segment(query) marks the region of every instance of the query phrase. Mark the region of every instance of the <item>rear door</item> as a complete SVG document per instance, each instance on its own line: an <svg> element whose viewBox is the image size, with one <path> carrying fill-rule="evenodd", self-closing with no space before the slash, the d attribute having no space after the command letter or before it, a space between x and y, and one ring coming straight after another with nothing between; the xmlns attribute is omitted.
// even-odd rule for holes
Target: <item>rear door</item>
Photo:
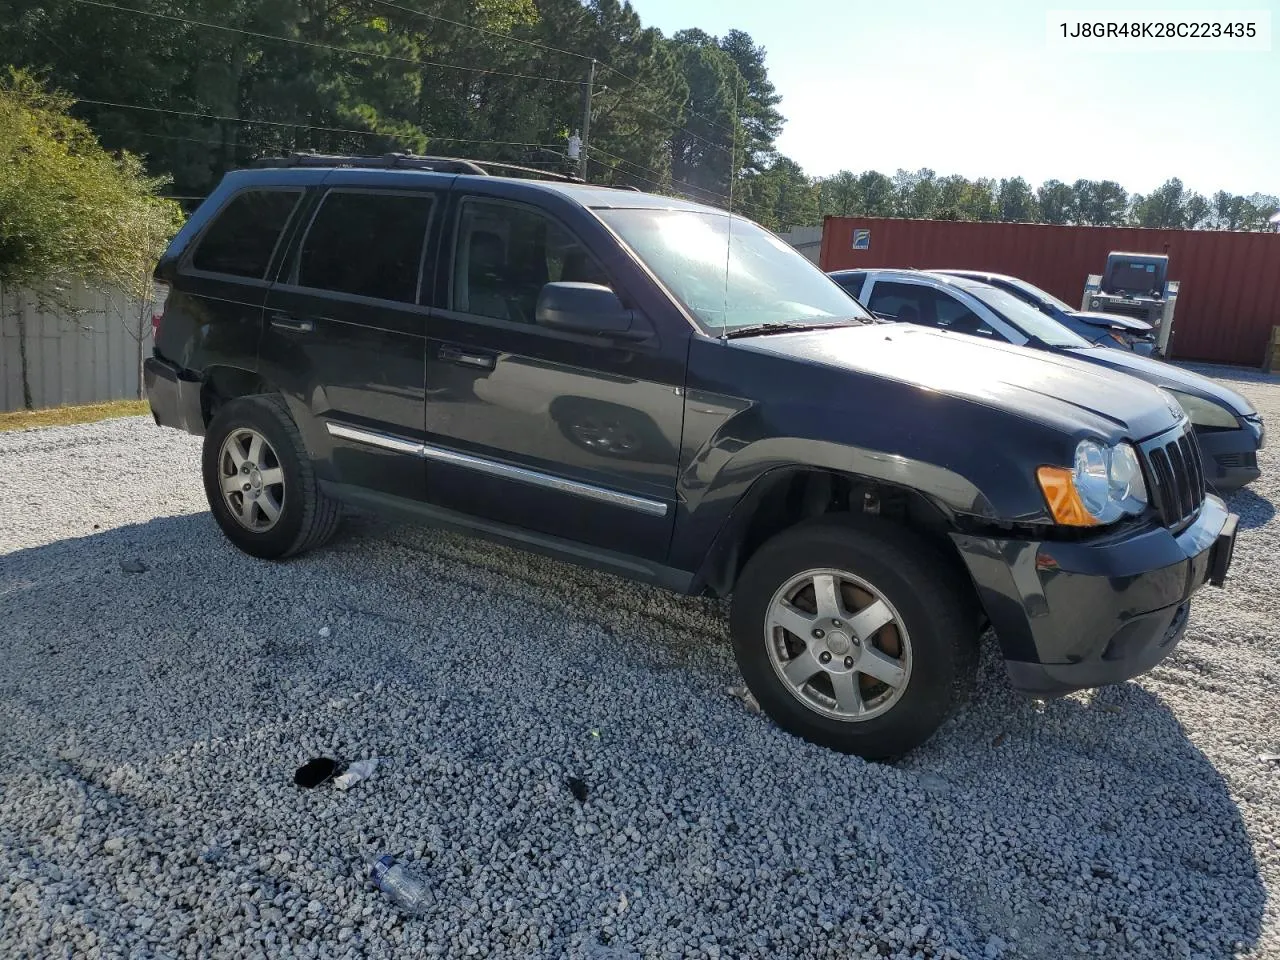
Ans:
<svg viewBox="0 0 1280 960"><path fill-rule="evenodd" d="M676 478L683 413L682 391L690 326L663 324L651 316L652 336L641 342L616 342L537 326L534 305L544 283L573 280L610 286L630 307L635 302L568 223L533 203L460 194L450 215L450 240L441 257L440 309L434 313L427 353L427 445L429 498L440 506L563 539L620 550L651 560L664 560L674 519ZM609 237L595 221L581 225Z"/></svg>
<svg viewBox="0 0 1280 960"><path fill-rule="evenodd" d="M327 479L399 497L423 499L426 471L414 450L423 437L427 306L420 304L431 226L438 212L440 193L434 190L356 185L327 185L316 193L278 281L267 296L261 355L263 374L286 391L311 450L323 461Z"/></svg>
<svg viewBox="0 0 1280 960"><path fill-rule="evenodd" d="M256 370L263 305L270 286L269 267L277 258L287 229L299 215L305 187L248 186L231 194L194 238L187 252L172 260L162 261L158 275L172 285L156 346L162 356L182 366L201 371L210 366L227 366L248 371Z"/></svg>

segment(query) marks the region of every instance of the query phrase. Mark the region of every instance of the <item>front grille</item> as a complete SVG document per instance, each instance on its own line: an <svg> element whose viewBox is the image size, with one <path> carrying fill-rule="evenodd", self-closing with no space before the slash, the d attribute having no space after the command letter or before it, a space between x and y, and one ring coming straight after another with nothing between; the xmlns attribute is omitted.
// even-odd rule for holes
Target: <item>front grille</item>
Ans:
<svg viewBox="0 0 1280 960"><path fill-rule="evenodd" d="M1172 528L1185 526L1196 516L1205 498L1205 487L1199 448L1192 433L1183 425L1144 444L1141 449L1146 462L1149 499L1165 525Z"/></svg>
<svg viewBox="0 0 1280 960"><path fill-rule="evenodd" d="M1154 323L1160 316L1159 312L1153 310L1146 304L1128 304L1103 300L1097 309L1103 312L1131 317L1138 320Z"/></svg>

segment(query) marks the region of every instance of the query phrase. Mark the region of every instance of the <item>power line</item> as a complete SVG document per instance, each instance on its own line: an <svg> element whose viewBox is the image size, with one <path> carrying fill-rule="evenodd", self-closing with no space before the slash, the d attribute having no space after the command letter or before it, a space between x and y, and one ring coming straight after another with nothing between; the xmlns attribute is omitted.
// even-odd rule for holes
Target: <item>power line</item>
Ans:
<svg viewBox="0 0 1280 960"><path fill-rule="evenodd" d="M122 13L128 13L261 39L270 40L351 55L419 66L432 66L485 75L575 85L581 81L473 67L468 67L435 61L402 57L260 32L108 3L103 0L72 0L74 2ZM677 130L719 151L732 154L723 145L683 127L676 126ZM672 119L634 101L620 96L634 107L667 124L676 125ZM540 46L544 45L477 27L470 28L478 31ZM441 20L447 19L402 7L387 0L375 0L409 12ZM635 83L640 83L606 63L605 68ZM592 58L551 47L547 49L588 59ZM724 129L695 111L691 111L718 129ZM447 20L463 27L471 26L457 21ZM364 131L346 131L354 134Z"/></svg>
<svg viewBox="0 0 1280 960"><path fill-rule="evenodd" d="M480 33L523 44L551 52L587 60L595 59L591 56L503 33L408 7L386 0L373 0L378 4L417 16L449 24Z"/></svg>
<svg viewBox="0 0 1280 960"><path fill-rule="evenodd" d="M676 105L669 95L661 93L651 86L622 71L597 57L519 37L408 7L390 0L372 0L376 3L413 15L445 23L482 34L502 39L558 54L577 58L586 61L596 60L602 68L620 77L636 87L647 90L658 98ZM732 132L704 114L679 104L689 114L705 121L713 128L727 134ZM653 114L668 123L676 123L669 118Z"/></svg>
<svg viewBox="0 0 1280 960"><path fill-rule="evenodd" d="M617 69L606 62L601 61L601 66L608 71L617 75L628 81L637 87L647 90L658 98L667 100L674 103L669 97L656 90L651 86L640 81ZM722 126L704 114L689 108L685 103L679 106L690 115L706 121L712 128L727 134L732 133L729 129Z"/></svg>
<svg viewBox="0 0 1280 960"><path fill-rule="evenodd" d="M729 149L717 142L694 132L685 127L677 127L676 131L682 132L695 139L702 141L711 147L724 153L732 153ZM674 124L669 118L633 100L629 100L620 94L619 99L630 104L634 107L668 124Z"/></svg>
<svg viewBox="0 0 1280 960"><path fill-rule="evenodd" d="M510 146L524 147L556 151L556 146L527 142L502 141L483 139L467 139L424 134L431 141L485 145ZM172 135L133 130L128 132L132 135L161 139L192 142L213 145L224 145L224 140ZM273 121L263 121L246 118L216 117L212 115L194 114L172 111L181 115L198 116L243 123L270 123ZM344 133L359 132L322 126L311 126L315 130ZM111 104L131 109L158 109L140 107L135 105ZM394 138L391 134L377 134L373 131L364 131L364 133ZM107 105L101 101L83 100L79 102ZM301 124L287 124L291 126L309 126Z"/></svg>
<svg viewBox="0 0 1280 960"><path fill-rule="evenodd" d="M249 123L366 136L379 136L391 139L399 139L396 135L367 130L359 130L302 123L235 117L172 109L81 98L76 103L175 115L228 122Z"/></svg>
<svg viewBox="0 0 1280 960"><path fill-rule="evenodd" d="M652 168L644 166L592 145L590 151L604 156L643 172L659 177L664 175ZM721 200L727 200L726 196L708 188L700 187L690 183L673 178L669 178L670 184L686 187L688 190ZM637 177L657 186L664 186L660 181L647 178L638 174L628 173L628 175Z"/></svg>
<svg viewBox="0 0 1280 960"><path fill-rule="evenodd" d="M420 66L432 66L479 74L486 76L497 76L546 82L577 85L580 81L471 67L359 50L353 48L270 34L129 7L124 7L98 0L72 0L78 3L124 13L129 13L262 39L271 40L352 55Z"/></svg>

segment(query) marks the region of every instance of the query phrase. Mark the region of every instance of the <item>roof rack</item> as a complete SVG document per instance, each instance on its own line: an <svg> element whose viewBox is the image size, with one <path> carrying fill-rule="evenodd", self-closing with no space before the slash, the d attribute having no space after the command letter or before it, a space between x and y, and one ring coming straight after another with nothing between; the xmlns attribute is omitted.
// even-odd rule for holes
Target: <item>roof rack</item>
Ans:
<svg viewBox="0 0 1280 960"><path fill-rule="evenodd" d="M510 171L573 183L586 183L581 178L553 171L503 162L451 157L429 156L400 153L389 153L376 156L340 155L295 152L285 157L265 158L255 161L253 165L260 168L323 167L346 167L425 170L436 172L488 176L491 170Z"/></svg>

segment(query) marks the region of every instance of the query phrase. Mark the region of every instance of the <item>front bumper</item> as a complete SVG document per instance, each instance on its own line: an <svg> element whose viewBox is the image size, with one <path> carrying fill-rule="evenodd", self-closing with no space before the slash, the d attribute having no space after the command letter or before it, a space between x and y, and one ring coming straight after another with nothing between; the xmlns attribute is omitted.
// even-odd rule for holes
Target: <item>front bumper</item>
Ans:
<svg viewBox="0 0 1280 960"><path fill-rule="evenodd" d="M1123 681L1149 670L1169 654L1185 631L1190 598L1206 581L1221 585L1232 557L1237 519L1218 497L1208 496L1195 522L1181 533L1154 527L1115 532L1075 542L1010 540L953 534L1003 649L1008 675L1016 688L1036 696L1051 696Z"/></svg>
<svg viewBox="0 0 1280 960"><path fill-rule="evenodd" d="M1243 427L1236 429L1196 429L1196 439L1201 451L1205 478L1218 492L1230 492L1257 480L1261 473L1257 463L1257 454L1263 443L1264 429L1260 419L1256 421L1245 419Z"/></svg>
<svg viewBox="0 0 1280 960"><path fill-rule="evenodd" d="M190 378L175 364L154 355L145 360L143 373L146 395L155 421L158 425L176 428L199 436L204 434L205 428L201 398L202 382Z"/></svg>

